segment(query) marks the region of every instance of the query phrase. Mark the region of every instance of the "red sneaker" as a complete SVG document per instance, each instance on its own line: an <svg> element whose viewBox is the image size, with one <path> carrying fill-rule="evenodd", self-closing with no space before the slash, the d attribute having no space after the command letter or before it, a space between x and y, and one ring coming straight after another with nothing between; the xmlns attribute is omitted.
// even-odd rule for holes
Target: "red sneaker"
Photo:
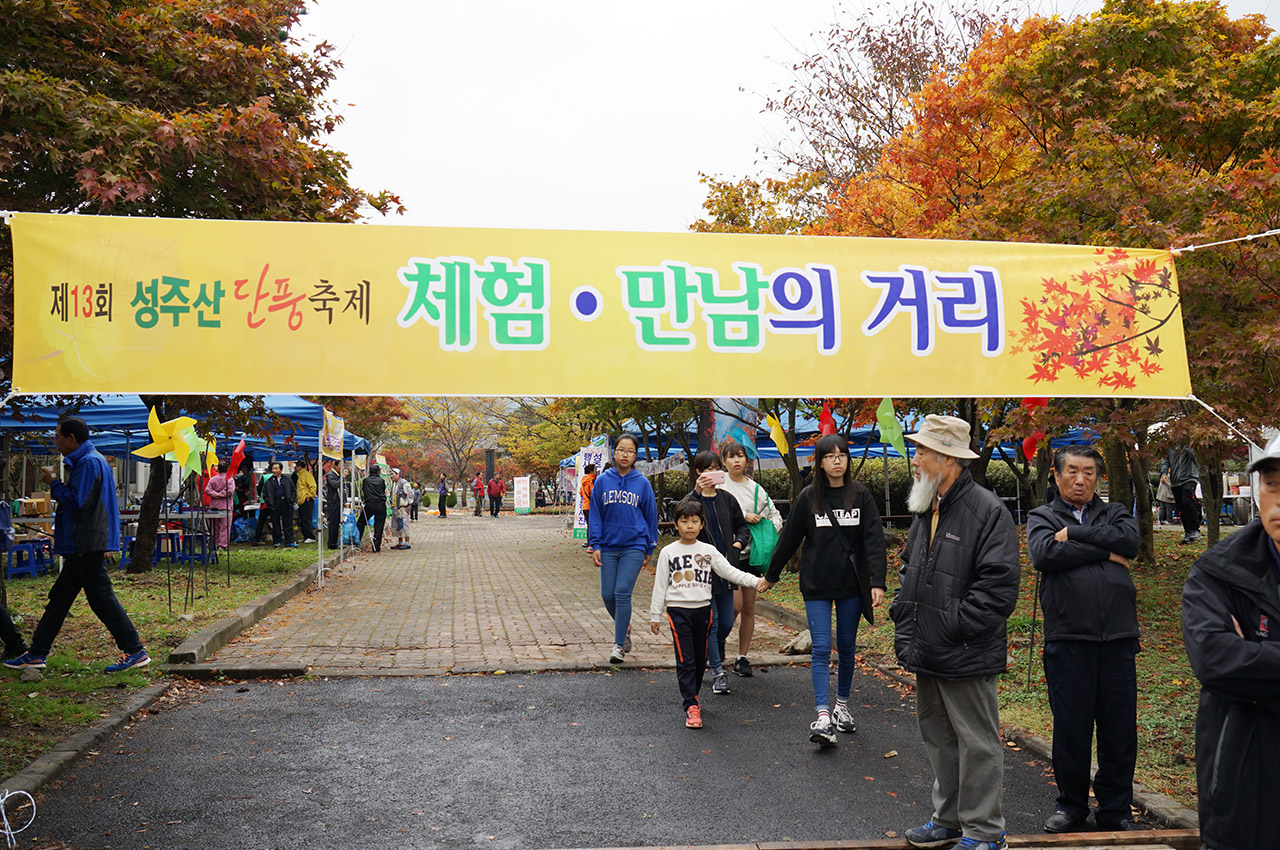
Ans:
<svg viewBox="0 0 1280 850"><path fill-rule="evenodd" d="M687 708L686 713L686 727L695 729L702 728L702 719L700 707L697 705L692 705Z"/></svg>

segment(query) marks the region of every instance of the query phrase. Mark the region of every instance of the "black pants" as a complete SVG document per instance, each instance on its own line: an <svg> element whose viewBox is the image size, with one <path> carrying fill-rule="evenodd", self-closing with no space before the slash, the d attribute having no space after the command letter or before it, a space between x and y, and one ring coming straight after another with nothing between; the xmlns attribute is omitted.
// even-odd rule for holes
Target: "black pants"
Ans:
<svg viewBox="0 0 1280 850"><path fill-rule="evenodd" d="M502 502L502 496L490 496L490 513L491 517L497 517L500 511Z"/></svg>
<svg viewBox="0 0 1280 850"><path fill-rule="evenodd" d="M1048 641L1043 651L1044 669L1053 720L1053 768L1058 791L1057 808L1078 820L1087 817L1092 743L1096 726L1098 771L1093 778L1094 794L1098 802L1096 821L1102 827L1131 819L1132 785L1137 752L1135 657L1140 645L1135 637L1104 642L1065 640Z"/></svg>
<svg viewBox="0 0 1280 850"><path fill-rule="evenodd" d="M266 531L272 522L270 515L271 511L269 507L263 502L257 510L255 522L256 524L255 531L254 542L257 543L262 541L264 531Z"/></svg>
<svg viewBox="0 0 1280 850"><path fill-rule="evenodd" d="M440 518L445 518L447 515L447 503L446 505L447 497L444 495L440 495L438 509Z"/></svg>
<svg viewBox="0 0 1280 850"><path fill-rule="evenodd" d="M18 656L28 651L28 647L25 640L14 624L9 614L7 607L0 605L0 638L4 645L6 658Z"/></svg>
<svg viewBox="0 0 1280 850"><path fill-rule="evenodd" d="M279 509L271 509L270 514L274 543L277 545L294 543L293 530L293 507L289 505Z"/></svg>
<svg viewBox="0 0 1280 850"><path fill-rule="evenodd" d="M357 519L358 532L362 540L366 526L371 524L373 528L373 551L380 551L386 519L386 513L373 513L362 510Z"/></svg>
<svg viewBox="0 0 1280 850"><path fill-rule="evenodd" d="M325 500L324 506L327 537L327 549L334 550L339 547L341 528L341 509L336 499Z"/></svg>
<svg viewBox="0 0 1280 850"><path fill-rule="evenodd" d="M1201 506L1195 494L1198 481L1194 480L1189 480L1173 488L1175 503L1179 512L1185 536L1189 537L1199 533L1199 528L1201 520Z"/></svg>
<svg viewBox="0 0 1280 850"><path fill-rule="evenodd" d="M312 521L313 513L315 509L315 499L308 499L299 505L297 510L298 516L298 524L301 535L303 539L312 539L316 536Z"/></svg>
<svg viewBox="0 0 1280 850"><path fill-rule="evenodd" d="M415 522L418 518L419 502L415 501L410 505L410 519Z"/></svg>
<svg viewBox="0 0 1280 850"><path fill-rule="evenodd" d="M702 680L707 665L708 635L711 623L711 609L709 605L698 608L685 608L671 607L667 609L667 618L672 631L676 662L676 674L684 708L697 704Z"/></svg>
<svg viewBox="0 0 1280 850"><path fill-rule="evenodd" d="M134 654L143 648L135 627L114 593L107 571L103 552L65 555L62 570L49 592L49 601L35 631L31 645L32 653L39 656L48 655L70 609L82 589L92 611L110 632L121 652Z"/></svg>
<svg viewBox="0 0 1280 850"><path fill-rule="evenodd" d="M481 516L483 507L484 499L484 495L475 495L474 516Z"/></svg>

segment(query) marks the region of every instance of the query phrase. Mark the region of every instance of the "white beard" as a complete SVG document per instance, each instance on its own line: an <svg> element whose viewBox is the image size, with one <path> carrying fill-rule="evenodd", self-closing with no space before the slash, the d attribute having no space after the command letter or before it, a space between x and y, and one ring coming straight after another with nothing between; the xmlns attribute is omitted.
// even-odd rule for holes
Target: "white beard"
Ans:
<svg viewBox="0 0 1280 850"><path fill-rule="evenodd" d="M937 495L941 482L941 475L930 476L923 475L915 479L909 492L907 505L910 512L914 514L924 513L932 511L936 501Z"/></svg>

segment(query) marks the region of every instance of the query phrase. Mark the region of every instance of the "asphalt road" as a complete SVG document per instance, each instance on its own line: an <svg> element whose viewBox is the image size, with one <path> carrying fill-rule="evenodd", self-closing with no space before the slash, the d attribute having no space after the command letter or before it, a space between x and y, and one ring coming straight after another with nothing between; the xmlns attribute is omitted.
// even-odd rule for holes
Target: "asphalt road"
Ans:
<svg viewBox="0 0 1280 850"><path fill-rule="evenodd" d="M852 700L860 730L832 750L819 751L806 740L812 710L809 669L805 666L764 669L751 679L731 677L732 696L703 695L705 729L686 730L672 670L231 683L194 689L109 740L38 795L37 822L21 837L37 848L247 850L251 848L567 848L891 837L929 818L931 775L916 726L912 701L888 680L858 673ZM1009 833L1035 833L1053 806L1054 790L1043 767L1024 752L1006 751L1005 810Z"/></svg>

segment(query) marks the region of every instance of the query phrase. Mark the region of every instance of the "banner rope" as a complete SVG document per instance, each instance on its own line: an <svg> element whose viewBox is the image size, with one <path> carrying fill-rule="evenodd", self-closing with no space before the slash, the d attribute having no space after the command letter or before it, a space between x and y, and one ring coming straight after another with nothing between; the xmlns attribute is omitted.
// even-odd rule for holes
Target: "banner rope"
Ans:
<svg viewBox="0 0 1280 850"><path fill-rule="evenodd" d="M36 805L30 793L22 790L11 791L4 789L0 793L0 827L3 831L8 848L16 847L16 835L25 830L33 824L36 816ZM30 816L26 824L15 829L10 825L7 809L9 798L25 797L30 804L31 808Z"/></svg>
<svg viewBox="0 0 1280 850"><path fill-rule="evenodd" d="M1188 253L1207 248L1214 247L1237 242L1254 240L1271 236L1280 235L1280 229L1272 229L1264 232L1235 238L1217 241L1200 245L1189 246L1178 248L1171 248L1171 253L1175 258L1179 256L1183 253Z"/></svg>
<svg viewBox="0 0 1280 850"><path fill-rule="evenodd" d="M7 225L9 224L10 220L18 212L7 210L0 210L0 221Z"/></svg>
<svg viewBox="0 0 1280 850"><path fill-rule="evenodd" d="M1264 450L1256 444L1253 439L1246 435L1225 419L1211 406L1192 393L1188 397L1197 402L1228 428L1240 437L1253 448L1260 453Z"/></svg>

